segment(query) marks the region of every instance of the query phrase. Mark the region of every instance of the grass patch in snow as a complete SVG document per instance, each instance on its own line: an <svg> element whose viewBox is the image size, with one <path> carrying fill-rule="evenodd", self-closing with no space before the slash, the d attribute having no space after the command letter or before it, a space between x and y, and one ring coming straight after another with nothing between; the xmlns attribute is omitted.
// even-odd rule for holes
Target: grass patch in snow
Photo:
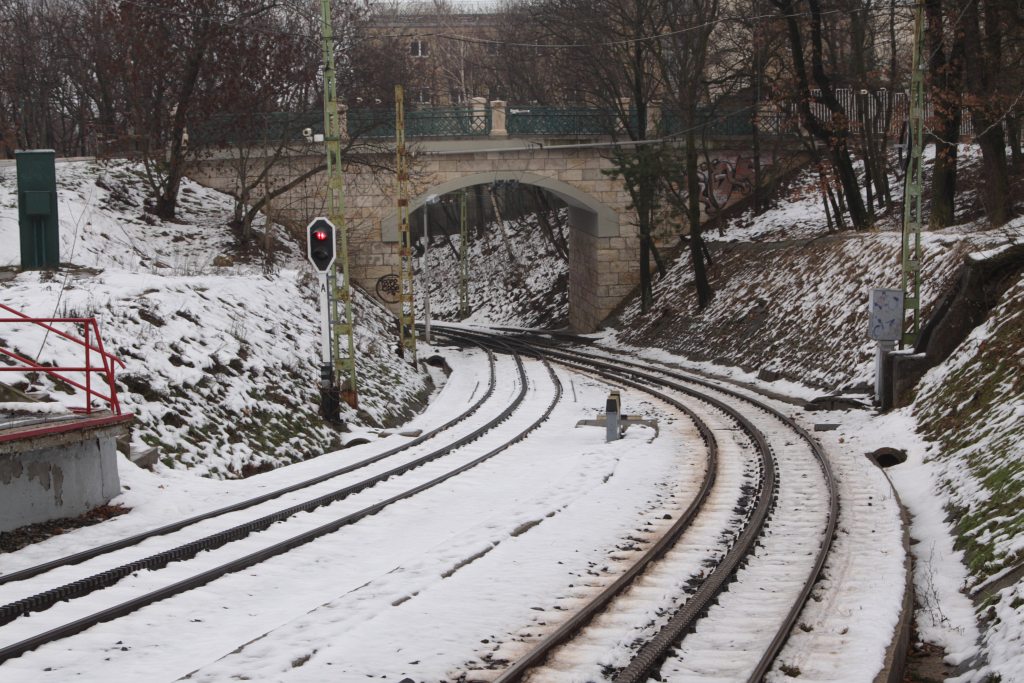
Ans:
<svg viewBox="0 0 1024 683"><path fill-rule="evenodd" d="M254 260L250 250L239 250L228 223L232 215L232 198L185 180L177 221L163 223L144 211L146 195L137 167L126 163L76 162L57 164L61 262L73 264L56 273L27 272L0 284L0 298L25 314L39 316L97 317L106 348L127 364L116 375L124 409L135 414L134 444L160 447L162 464L214 477L237 477L339 448L338 433L318 418L319 316L315 282L299 248L282 228L278 232L277 264L272 268ZM356 424L389 424L407 419L430 391L428 376L397 360L393 350L394 318L354 290L360 400L360 411L346 410L342 418ZM64 366L82 364L80 349L26 326L3 330L10 342L30 356ZM11 202L15 168L0 168L0 263L18 263L17 209ZM6 379L49 392L52 398L70 405L84 405L82 393L40 377L23 376Z"/></svg>
<svg viewBox="0 0 1024 683"><path fill-rule="evenodd" d="M943 465L950 510L955 522L959 547L964 550L971 573L980 582L1024 559L1024 371L1024 276L1020 276L988 318L955 352L950 361L928 374L919 388L915 409L922 433L939 445L940 450L934 458Z"/></svg>

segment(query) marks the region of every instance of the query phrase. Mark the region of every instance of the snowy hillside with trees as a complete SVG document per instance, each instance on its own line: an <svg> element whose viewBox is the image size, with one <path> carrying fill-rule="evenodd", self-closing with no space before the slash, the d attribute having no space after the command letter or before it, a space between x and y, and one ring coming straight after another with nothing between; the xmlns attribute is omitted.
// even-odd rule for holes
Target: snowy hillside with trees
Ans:
<svg viewBox="0 0 1024 683"><path fill-rule="evenodd" d="M228 223L232 215L233 199L185 180L177 221L161 221L146 211L141 169L129 163L81 161L57 164L62 270L56 273L26 271L0 284L0 300L25 314L42 317L97 317L107 349L127 365L116 375L124 408L138 419L132 435L136 448L158 446L163 465L217 477L236 477L314 456L340 445L340 434L322 423L318 416L319 314L312 269L300 254L302 249L281 226L272 226L274 252L240 251ZM421 406L431 387L429 377L395 360L391 317L357 291L356 322L360 378L360 412L348 409L341 417L356 426L380 426L403 421ZM69 366L82 363L80 349L28 326L6 327L0 335L25 357ZM20 263L14 166L0 167L0 265ZM69 387L55 387L44 377L10 377L5 378L23 391L44 391L50 399L81 406L84 398Z"/></svg>

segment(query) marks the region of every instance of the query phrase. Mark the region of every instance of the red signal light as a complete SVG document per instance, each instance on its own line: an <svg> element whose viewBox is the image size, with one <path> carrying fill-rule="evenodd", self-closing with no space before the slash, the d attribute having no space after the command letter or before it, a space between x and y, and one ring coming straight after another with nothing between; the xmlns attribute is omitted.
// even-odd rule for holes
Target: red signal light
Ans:
<svg viewBox="0 0 1024 683"><path fill-rule="evenodd" d="M324 230L315 230L313 233L313 238L318 241L326 241L328 238L328 232Z"/></svg>

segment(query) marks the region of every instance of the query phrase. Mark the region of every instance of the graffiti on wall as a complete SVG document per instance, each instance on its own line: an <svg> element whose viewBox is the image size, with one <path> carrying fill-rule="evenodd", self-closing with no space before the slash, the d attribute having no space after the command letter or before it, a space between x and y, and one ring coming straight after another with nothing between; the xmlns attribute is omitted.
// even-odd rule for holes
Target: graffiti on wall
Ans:
<svg viewBox="0 0 1024 683"><path fill-rule="evenodd" d="M729 205L751 193L754 187L755 174L752 159L738 155L733 162L723 158L702 162L698 169L698 184L700 188L700 200L706 215L714 216Z"/></svg>

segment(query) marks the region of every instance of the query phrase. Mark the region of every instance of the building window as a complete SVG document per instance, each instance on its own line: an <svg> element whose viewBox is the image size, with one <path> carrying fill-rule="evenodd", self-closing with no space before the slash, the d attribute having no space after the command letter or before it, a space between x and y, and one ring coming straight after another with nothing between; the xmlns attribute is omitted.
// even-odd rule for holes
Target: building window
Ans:
<svg viewBox="0 0 1024 683"><path fill-rule="evenodd" d="M410 42L410 55L414 57L424 58L428 56L429 52L428 43L424 40L416 39Z"/></svg>

